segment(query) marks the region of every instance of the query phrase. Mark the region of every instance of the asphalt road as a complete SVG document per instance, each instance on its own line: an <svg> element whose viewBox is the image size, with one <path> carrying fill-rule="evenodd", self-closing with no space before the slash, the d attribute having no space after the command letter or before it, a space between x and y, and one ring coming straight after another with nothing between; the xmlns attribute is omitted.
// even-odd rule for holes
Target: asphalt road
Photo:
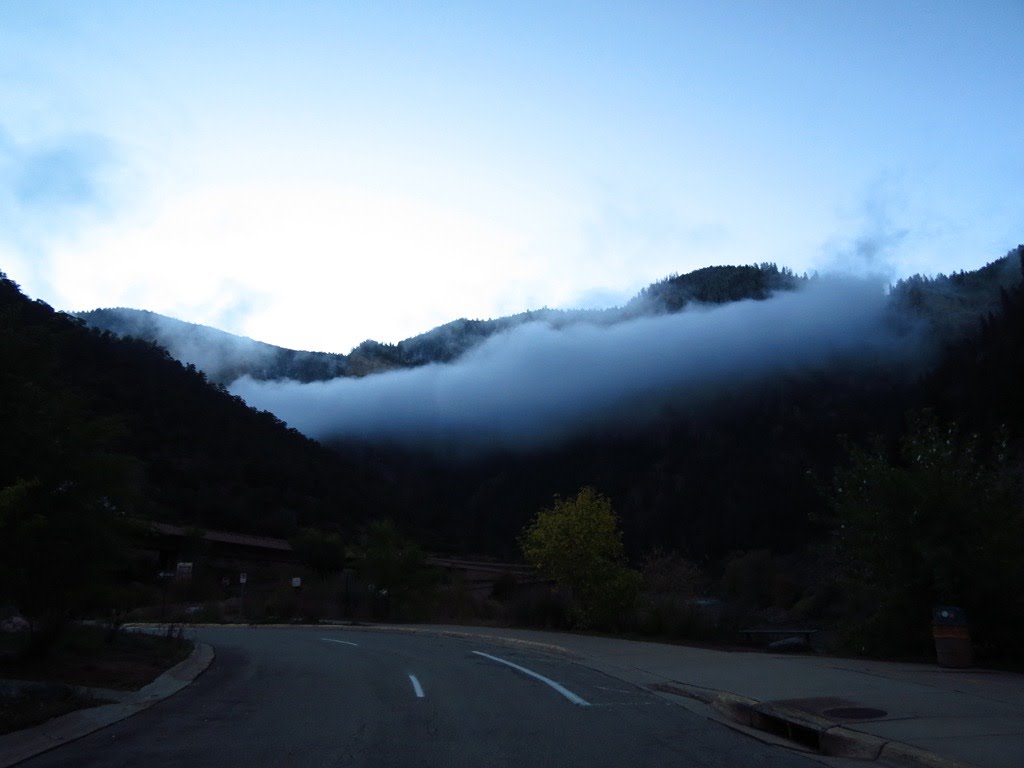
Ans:
<svg viewBox="0 0 1024 768"><path fill-rule="evenodd" d="M649 693L552 653L473 640L422 635L307 629L223 629L201 629L199 638L214 645L217 655L211 667L184 691L135 716L21 764L29 768L52 766L214 767L251 768L259 766L465 766L474 768L548 766L625 767L640 766L817 766L816 761L735 732Z"/></svg>

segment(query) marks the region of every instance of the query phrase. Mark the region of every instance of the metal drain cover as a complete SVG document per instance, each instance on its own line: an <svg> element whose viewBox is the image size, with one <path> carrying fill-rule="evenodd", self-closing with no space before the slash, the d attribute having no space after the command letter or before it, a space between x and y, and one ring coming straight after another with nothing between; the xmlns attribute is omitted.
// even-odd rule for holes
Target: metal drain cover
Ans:
<svg viewBox="0 0 1024 768"><path fill-rule="evenodd" d="M828 717L843 719L872 719L886 716L888 713L881 709L866 707L840 707L824 710L823 714Z"/></svg>

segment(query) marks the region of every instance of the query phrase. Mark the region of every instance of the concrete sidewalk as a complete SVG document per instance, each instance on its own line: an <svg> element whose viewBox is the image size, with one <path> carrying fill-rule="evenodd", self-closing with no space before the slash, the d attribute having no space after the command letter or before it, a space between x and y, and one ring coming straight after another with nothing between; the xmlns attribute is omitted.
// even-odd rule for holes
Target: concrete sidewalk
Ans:
<svg viewBox="0 0 1024 768"><path fill-rule="evenodd" d="M975 669L950 670L931 665L748 652L733 652L579 635L524 630L446 626L392 627L398 631L426 631L495 638L558 647L573 655L576 662L662 694L699 701L730 722L787 738L831 756L862 758L895 765L994 768L1021 768L1024 764L1024 675Z"/></svg>
<svg viewBox="0 0 1024 768"><path fill-rule="evenodd" d="M75 711L52 719L33 727L0 736L0 768L7 768L27 759L74 740L126 718L176 693L188 685L209 666L214 657L214 648L205 644L197 644L190 656L137 691L114 691L102 689L85 689L104 699L115 700L111 703Z"/></svg>

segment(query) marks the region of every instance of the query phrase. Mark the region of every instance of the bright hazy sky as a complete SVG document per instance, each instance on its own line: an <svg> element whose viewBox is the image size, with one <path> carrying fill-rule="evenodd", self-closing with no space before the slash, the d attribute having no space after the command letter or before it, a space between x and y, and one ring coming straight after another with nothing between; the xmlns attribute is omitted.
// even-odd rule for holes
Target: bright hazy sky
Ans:
<svg viewBox="0 0 1024 768"><path fill-rule="evenodd" d="M875 270L889 277L976 268L1024 240L1024 2L763 0L759 2L360 2L136 2L0 0L0 268L32 295L68 311L115 305L143 308L294 348L346 351L365 338L396 341L458 317L490 317L535 307L614 306L651 281L704 266L773 261L796 269Z"/></svg>

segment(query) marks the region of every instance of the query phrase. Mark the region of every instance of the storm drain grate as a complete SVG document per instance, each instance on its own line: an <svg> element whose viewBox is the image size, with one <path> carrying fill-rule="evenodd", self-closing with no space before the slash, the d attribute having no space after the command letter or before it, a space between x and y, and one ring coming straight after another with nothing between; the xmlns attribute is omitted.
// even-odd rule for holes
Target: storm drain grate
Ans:
<svg viewBox="0 0 1024 768"><path fill-rule="evenodd" d="M755 728L775 735L817 751L821 751L820 730L787 719L763 712L754 711L751 725Z"/></svg>

